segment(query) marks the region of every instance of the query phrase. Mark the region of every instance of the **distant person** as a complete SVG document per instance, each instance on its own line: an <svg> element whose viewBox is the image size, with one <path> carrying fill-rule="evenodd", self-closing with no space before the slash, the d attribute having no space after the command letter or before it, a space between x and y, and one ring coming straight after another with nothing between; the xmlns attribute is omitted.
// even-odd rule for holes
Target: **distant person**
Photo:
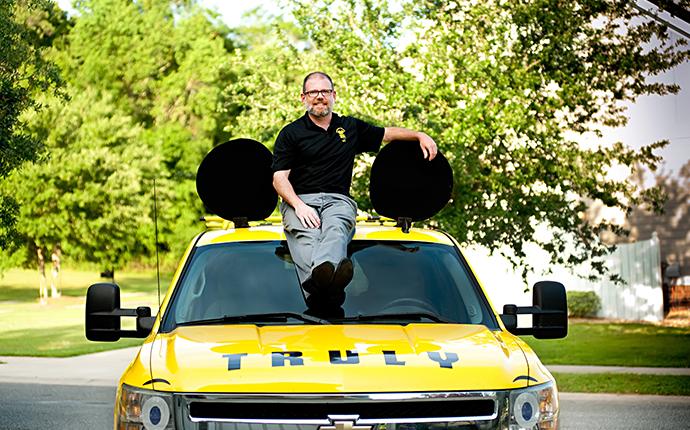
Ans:
<svg viewBox="0 0 690 430"><path fill-rule="evenodd" d="M51 257L52 264L51 277L51 297L56 298L61 296L60 287L60 281L61 259L61 250L60 245L56 245L53 250Z"/></svg>
<svg viewBox="0 0 690 430"><path fill-rule="evenodd" d="M425 156L430 160L436 156L438 146L426 133L395 127L377 127L356 118L336 115L333 111L336 95L332 79L324 72L313 72L305 76L300 96L306 111L305 115L282 128L275 142L273 164L273 185L283 201L280 205L288 246L310 309L322 314L324 310L340 312L345 299L344 290L353 277L353 264L347 257L347 246L354 233L357 205L349 194L355 155L364 152L377 152L383 141L403 140L418 141Z"/></svg>

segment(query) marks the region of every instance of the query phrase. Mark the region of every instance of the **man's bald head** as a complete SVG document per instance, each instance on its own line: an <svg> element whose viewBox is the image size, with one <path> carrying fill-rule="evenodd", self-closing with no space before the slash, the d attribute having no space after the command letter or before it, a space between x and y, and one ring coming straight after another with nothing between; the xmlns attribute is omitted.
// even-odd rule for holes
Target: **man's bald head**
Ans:
<svg viewBox="0 0 690 430"><path fill-rule="evenodd" d="M330 76L323 72L317 71L309 73L305 78L304 77L302 92L304 93L306 90L306 85L309 80L313 77L317 76L322 77L326 79L330 82L331 88L331 89L335 89L334 88L333 82Z"/></svg>

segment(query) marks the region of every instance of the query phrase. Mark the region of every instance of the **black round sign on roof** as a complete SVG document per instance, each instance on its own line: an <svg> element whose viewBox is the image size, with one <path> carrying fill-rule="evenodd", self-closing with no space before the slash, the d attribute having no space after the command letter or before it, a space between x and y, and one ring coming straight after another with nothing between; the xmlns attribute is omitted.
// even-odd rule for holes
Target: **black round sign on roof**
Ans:
<svg viewBox="0 0 690 430"><path fill-rule="evenodd" d="M248 221L261 220L269 216L275 208L278 200L277 194L272 185L273 174L271 169L272 155L270 151L259 142L249 139L236 139L224 143L213 148L202 161L197 171L196 180L197 193L204 204L209 211L227 220L233 220L237 218L244 218Z"/></svg>
<svg viewBox="0 0 690 430"><path fill-rule="evenodd" d="M430 218L443 208L450 200L453 184L453 172L446 158L439 151L434 159L430 161L425 158L418 142L414 141L393 141L384 146L377 155L372 167L369 192L372 204L378 214L392 219L409 218L413 221L420 221Z"/></svg>

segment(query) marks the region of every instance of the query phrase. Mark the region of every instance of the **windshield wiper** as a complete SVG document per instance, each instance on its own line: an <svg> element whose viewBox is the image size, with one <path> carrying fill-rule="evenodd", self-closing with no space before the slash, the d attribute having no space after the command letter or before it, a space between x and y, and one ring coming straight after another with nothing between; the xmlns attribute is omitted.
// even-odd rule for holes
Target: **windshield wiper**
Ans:
<svg viewBox="0 0 690 430"><path fill-rule="evenodd" d="M418 321L424 319L430 320L434 322L454 324L458 323L433 313L419 312L413 312L411 313L394 313L386 314L360 315L338 319L333 321L343 322L352 321L377 321L400 320L407 320Z"/></svg>
<svg viewBox="0 0 690 430"><path fill-rule="evenodd" d="M304 314L295 312L280 312L276 313L251 314L241 315L227 315L223 317L189 321L177 323L177 326L213 325L215 324L238 323L244 322L249 323L287 322L289 319L293 319L309 323L318 324L330 324L329 321Z"/></svg>

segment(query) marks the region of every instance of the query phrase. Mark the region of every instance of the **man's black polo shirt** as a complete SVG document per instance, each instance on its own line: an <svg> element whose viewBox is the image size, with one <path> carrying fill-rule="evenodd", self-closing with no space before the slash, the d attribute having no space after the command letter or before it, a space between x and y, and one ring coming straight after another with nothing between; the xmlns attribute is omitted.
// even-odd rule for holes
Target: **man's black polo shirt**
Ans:
<svg viewBox="0 0 690 430"><path fill-rule="evenodd" d="M320 192L337 193L349 196L355 154L365 152L378 152L384 135L384 128L374 126L358 119L346 116L340 117L334 113L328 130L319 127L306 114L302 117L284 127L279 134L274 145L272 171L291 170L289 180L296 194L316 193Z"/></svg>

